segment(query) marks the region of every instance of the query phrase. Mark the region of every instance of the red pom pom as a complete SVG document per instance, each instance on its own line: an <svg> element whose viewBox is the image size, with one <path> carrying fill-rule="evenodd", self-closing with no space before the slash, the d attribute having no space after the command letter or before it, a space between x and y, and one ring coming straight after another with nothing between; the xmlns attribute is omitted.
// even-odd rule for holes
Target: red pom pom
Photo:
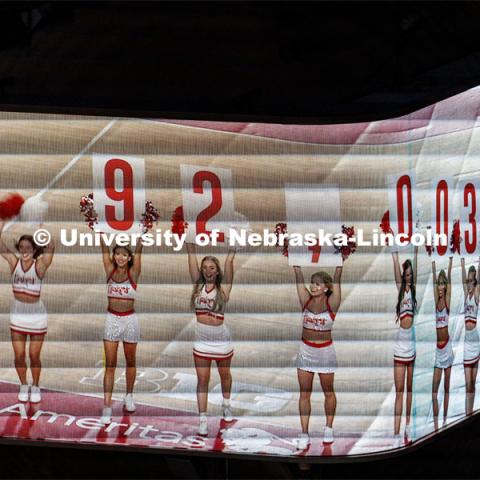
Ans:
<svg viewBox="0 0 480 480"><path fill-rule="evenodd" d="M14 217L19 213L21 208L24 203L24 199L20 194L15 193L9 195L2 201L0 201L0 219L5 220Z"/></svg>
<svg viewBox="0 0 480 480"><path fill-rule="evenodd" d="M183 208L182 206L178 206L172 215L171 220L172 223L171 232L179 235L183 235L188 224L184 219Z"/></svg>
<svg viewBox="0 0 480 480"><path fill-rule="evenodd" d="M153 227L153 223L159 220L159 214L157 210L151 201L146 201L145 206L145 210L141 218L141 223L143 227L143 233L145 233Z"/></svg>
<svg viewBox="0 0 480 480"><path fill-rule="evenodd" d="M425 248L427 252L428 255L431 256L435 250L433 245L429 245L425 244ZM431 226L427 226L427 229L431 229Z"/></svg>
<svg viewBox="0 0 480 480"><path fill-rule="evenodd" d="M340 253L342 255L342 259L345 260L352 254L356 252L357 245L353 238L355 235L355 230L353 226L349 227L342 225L342 232L347 238L347 245L335 246L336 253Z"/></svg>
<svg viewBox="0 0 480 480"><path fill-rule="evenodd" d="M381 229L383 233L388 234L388 233L392 234L394 233L392 229L391 229L389 217L389 210L387 210L384 214L381 221L380 226Z"/></svg>
<svg viewBox="0 0 480 480"><path fill-rule="evenodd" d="M276 247L282 247L282 254L283 256L288 257L288 239L286 238L285 237L281 245L280 243L280 239L279 238L280 234L287 234L287 224L285 223L277 223L275 227L275 233L277 238Z"/></svg>
<svg viewBox="0 0 480 480"><path fill-rule="evenodd" d="M458 219L454 221L454 222L450 240L450 251L453 253L460 253L460 245L462 241L462 239L460 233L460 223Z"/></svg>
<svg viewBox="0 0 480 480"><path fill-rule="evenodd" d="M85 196L82 196L79 207L81 212L85 217L85 220L89 228L93 230L94 224L98 224L98 216L94 208L93 193L91 193Z"/></svg>

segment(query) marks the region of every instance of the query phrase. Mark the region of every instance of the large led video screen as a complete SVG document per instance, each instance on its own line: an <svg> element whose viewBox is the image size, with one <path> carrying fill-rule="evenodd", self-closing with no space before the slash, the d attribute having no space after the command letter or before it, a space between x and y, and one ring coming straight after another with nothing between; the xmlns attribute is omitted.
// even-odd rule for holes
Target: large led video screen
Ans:
<svg viewBox="0 0 480 480"><path fill-rule="evenodd" d="M0 200L0 437L82 444L283 456L337 456L371 454L406 447L478 411L480 399L475 394L480 346L477 323L480 282L479 256L480 132L478 125L480 88L475 88L403 117L364 123L328 125L295 125L124 118L0 112L1 195Z"/></svg>

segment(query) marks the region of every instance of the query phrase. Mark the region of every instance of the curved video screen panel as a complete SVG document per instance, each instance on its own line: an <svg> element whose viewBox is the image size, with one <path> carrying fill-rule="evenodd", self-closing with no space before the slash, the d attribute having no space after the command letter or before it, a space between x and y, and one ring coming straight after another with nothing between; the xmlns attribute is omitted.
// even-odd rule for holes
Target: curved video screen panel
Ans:
<svg viewBox="0 0 480 480"><path fill-rule="evenodd" d="M7 438L214 452L291 456L360 455L402 448L479 410L475 390L480 344L476 325L479 296L478 202L480 171L478 166L480 89L476 88L400 118L357 124L309 126L161 120L16 113L1 113L0 286L0 436Z"/></svg>

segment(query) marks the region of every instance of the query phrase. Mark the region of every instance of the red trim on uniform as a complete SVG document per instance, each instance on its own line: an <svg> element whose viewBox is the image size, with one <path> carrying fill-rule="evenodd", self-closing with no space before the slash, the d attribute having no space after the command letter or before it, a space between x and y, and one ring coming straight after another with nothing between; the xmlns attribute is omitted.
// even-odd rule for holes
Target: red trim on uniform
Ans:
<svg viewBox="0 0 480 480"><path fill-rule="evenodd" d="M215 318L220 319L224 319L224 314L219 314L209 311L197 311L195 312L197 317L206 316Z"/></svg>
<svg viewBox="0 0 480 480"><path fill-rule="evenodd" d="M438 342L437 343L437 348L440 349L444 349L448 343L449 341L449 336L448 336L446 341L442 344Z"/></svg>
<svg viewBox="0 0 480 480"><path fill-rule="evenodd" d="M128 279L134 290L138 289L137 288L137 284L132 280L130 273L130 269L127 270L127 275Z"/></svg>
<svg viewBox="0 0 480 480"><path fill-rule="evenodd" d="M205 292L208 294L212 292L216 287L216 285L214 285L210 291L208 291L207 286L205 283Z"/></svg>
<svg viewBox="0 0 480 480"><path fill-rule="evenodd" d="M42 331L35 332L29 331L24 331L16 328L12 326L10 326L10 330L12 330L12 331L26 335L45 335L47 334L47 330L42 329Z"/></svg>
<svg viewBox="0 0 480 480"><path fill-rule="evenodd" d="M37 298L40 297L40 291L37 295L37 293L33 293L28 291L21 290L17 290L13 288L12 287L12 291L15 293L20 293L33 297Z"/></svg>
<svg viewBox="0 0 480 480"><path fill-rule="evenodd" d="M401 365L406 365L410 364L414 362L416 358L416 355L412 356L414 357L409 357L405 359L400 359L403 357L394 357L394 363L403 364Z"/></svg>
<svg viewBox="0 0 480 480"><path fill-rule="evenodd" d="M478 356L473 359L464 361L464 367L473 367L479 362L480 356Z"/></svg>
<svg viewBox="0 0 480 480"><path fill-rule="evenodd" d="M107 296L108 299L120 300L125 301L130 301L134 302L136 300L131 298L115 297L111 296Z"/></svg>
<svg viewBox="0 0 480 480"><path fill-rule="evenodd" d="M24 270L22 261L20 258L20 265L23 272L23 273L27 273L35 263L35 260L33 260L31 265L30 266L27 270Z"/></svg>
<svg viewBox="0 0 480 480"><path fill-rule="evenodd" d="M210 353L205 353L207 354L198 351L198 350L193 349L193 355L200 358L211 360L224 360L232 357L234 353L233 350L227 354L221 355L217 355Z"/></svg>
<svg viewBox="0 0 480 480"><path fill-rule="evenodd" d="M327 309L323 311L319 312L314 312L309 309L307 310L314 315L319 315L325 313L329 313L330 316L333 322L335 319L336 314L331 309L329 304L328 297L327 296L326 303ZM310 296L309 301L308 299L303 308L304 312L306 310L309 304L313 298L314 297Z"/></svg>
<svg viewBox="0 0 480 480"><path fill-rule="evenodd" d="M127 316L132 314L136 312L135 311L134 309L129 310L125 312L118 312L110 308L108 308L107 311L112 314L118 316Z"/></svg>
<svg viewBox="0 0 480 480"><path fill-rule="evenodd" d="M312 342L302 338L303 343L304 343L309 346L315 348L321 348L329 346L333 344L333 340L330 340L319 344L317 343Z"/></svg>

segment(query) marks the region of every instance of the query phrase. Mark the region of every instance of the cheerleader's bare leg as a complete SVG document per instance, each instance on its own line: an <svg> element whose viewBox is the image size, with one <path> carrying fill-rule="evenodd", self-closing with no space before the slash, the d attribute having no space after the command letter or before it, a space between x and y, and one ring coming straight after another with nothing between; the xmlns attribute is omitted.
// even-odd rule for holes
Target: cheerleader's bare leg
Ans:
<svg viewBox="0 0 480 480"><path fill-rule="evenodd" d="M434 425L436 431L438 428L438 415L439 411L438 398L438 393L439 385L441 381L442 373L442 369L440 368L434 367L434 371L432 385L432 405L433 407Z"/></svg>
<svg viewBox="0 0 480 480"><path fill-rule="evenodd" d="M399 435L403 406L403 398L405 387L405 375L408 367L404 364L398 363L394 363L394 381L396 393L395 402L394 417L394 431L395 435Z"/></svg>
<svg viewBox="0 0 480 480"><path fill-rule="evenodd" d="M466 397L465 410L467 416L473 413L475 394L475 388L476 380L478 369L478 361L475 365L469 366L464 366L465 379Z"/></svg>
<svg viewBox="0 0 480 480"><path fill-rule="evenodd" d="M29 352L30 362L30 368L32 373L33 385L38 387L40 378L41 370L41 364L40 355L43 344L44 339L44 335L31 335L30 338Z"/></svg>
<svg viewBox="0 0 480 480"><path fill-rule="evenodd" d="M16 369L19 379L22 385L27 385L27 376L26 353L26 341L27 335L11 330L11 337L14 354L15 369Z"/></svg>
<svg viewBox="0 0 480 480"><path fill-rule="evenodd" d="M308 434L308 430L310 417L311 413L311 397L314 375L314 373L299 369L297 369L297 373L300 390L299 405L299 411L302 430L302 433Z"/></svg>
<svg viewBox="0 0 480 480"><path fill-rule="evenodd" d="M324 400L324 406L326 418L326 423L327 427L332 428L335 414L336 410L336 406L337 402L336 397L334 390L334 372L329 374L319 374L321 386L323 390L325 399Z"/></svg>
<svg viewBox="0 0 480 480"><path fill-rule="evenodd" d="M231 356L230 358L216 361L221 383L222 394L223 398L229 400L231 395L232 382L231 367L230 369L231 361Z"/></svg>
<svg viewBox="0 0 480 480"><path fill-rule="evenodd" d="M443 421L444 425L446 423L448 411L449 401L450 380L451 374L451 367L444 369L445 378L444 376L444 414Z"/></svg>
<svg viewBox="0 0 480 480"><path fill-rule="evenodd" d="M126 363L126 393L129 394L133 393L136 377L136 355L137 343L123 342L123 346Z"/></svg>
<svg viewBox="0 0 480 480"><path fill-rule="evenodd" d="M412 408L413 390L413 381L414 361L407 365L407 378L406 385L407 389L406 402L406 425L410 425L411 412Z"/></svg>
<svg viewBox="0 0 480 480"><path fill-rule="evenodd" d="M118 342L114 342L106 340L104 340L105 362L104 387L104 406L111 407L112 394L114 386L115 376L115 371L117 363Z"/></svg>
<svg viewBox="0 0 480 480"><path fill-rule="evenodd" d="M211 360L194 355L194 359L197 376L197 391L196 389L197 397L198 410L200 415L205 414L207 410L208 400L208 392L210 376L211 364Z"/></svg>

